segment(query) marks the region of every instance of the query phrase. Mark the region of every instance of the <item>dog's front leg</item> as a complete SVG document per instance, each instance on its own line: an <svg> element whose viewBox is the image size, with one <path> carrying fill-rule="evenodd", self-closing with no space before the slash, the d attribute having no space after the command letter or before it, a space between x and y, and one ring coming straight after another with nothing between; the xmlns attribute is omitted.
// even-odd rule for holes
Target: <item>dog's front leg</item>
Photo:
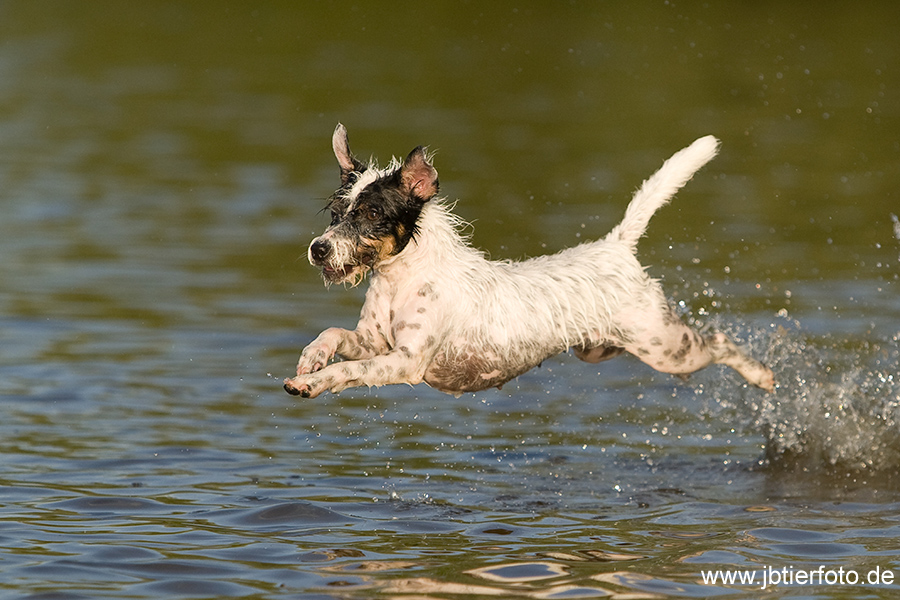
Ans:
<svg viewBox="0 0 900 600"><path fill-rule="evenodd" d="M388 321L389 296L375 280L367 292L356 329L352 331L340 328L330 328L325 330L302 351L297 366L297 375L302 375L318 371L326 367L336 354L348 360L360 360L387 353L390 347L384 333L383 324Z"/></svg>
<svg viewBox="0 0 900 600"><path fill-rule="evenodd" d="M302 375L318 371L325 367L336 354L350 360L357 360L371 357L388 351L387 345L381 336L376 336L372 329L361 323L355 331L338 328L330 328L325 330L302 351L297 366L297 374Z"/></svg>
<svg viewBox="0 0 900 600"><path fill-rule="evenodd" d="M326 390L337 393L350 387L363 386L378 386L403 383L414 385L423 381L424 369L421 362L415 359L413 353L404 345L386 354L375 356L369 359L345 361L329 365L314 373L300 374L296 377L284 381L285 390L292 395L299 395L306 398L314 398Z"/></svg>

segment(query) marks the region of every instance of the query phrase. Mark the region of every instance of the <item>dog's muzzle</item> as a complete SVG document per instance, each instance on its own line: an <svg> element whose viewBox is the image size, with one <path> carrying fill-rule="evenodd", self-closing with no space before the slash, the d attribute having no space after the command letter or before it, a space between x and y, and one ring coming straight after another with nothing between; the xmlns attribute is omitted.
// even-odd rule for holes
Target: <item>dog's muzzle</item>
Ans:
<svg viewBox="0 0 900 600"><path fill-rule="evenodd" d="M358 263L351 259L346 262L342 259L343 255L335 245L326 238L317 238L311 244L308 252L310 263L322 269L322 274L326 282L332 283L345 282L352 278L358 272Z"/></svg>

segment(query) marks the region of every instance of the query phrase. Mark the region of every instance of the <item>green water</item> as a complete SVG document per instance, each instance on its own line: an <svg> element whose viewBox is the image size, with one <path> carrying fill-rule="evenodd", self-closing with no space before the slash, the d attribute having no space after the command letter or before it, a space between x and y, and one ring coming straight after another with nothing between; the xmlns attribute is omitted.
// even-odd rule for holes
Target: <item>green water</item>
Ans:
<svg viewBox="0 0 900 600"><path fill-rule="evenodd" d="M39 2L0 2L0 588L4 597L67 598L441 598L716 597L892 598L900 587L882 576L900 572L899 231L892 216L900 213L900 9L896 3L543 3ZM474 226L473 242L498 259L538 255L604 235L620 218L631 193L669 155L705 133L722 139L722 152L652 222L638 255L691 322L729 332L774 368L781 388L769 397L716 367L686 383L651 371L630 356L593 366L564 355L494 391L454 398L422 386L354 390L302 402L280 390L303 345L328 326L353 326L364 290L326 289L306 258L306 245L328 222L320 209L338 181L329 138L338 120L348 127L355 152L385 161L424 143L434 150L443 191ZM727 586L703 581L703 570L816 570L859 573L861 582Z"/></svg>

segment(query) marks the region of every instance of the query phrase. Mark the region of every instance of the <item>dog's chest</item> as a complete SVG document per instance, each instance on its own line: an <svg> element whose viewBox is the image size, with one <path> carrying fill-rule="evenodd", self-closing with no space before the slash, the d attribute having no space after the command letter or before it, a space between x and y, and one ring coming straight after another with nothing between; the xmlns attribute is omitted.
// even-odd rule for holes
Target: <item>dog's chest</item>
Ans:
<svg viewBox="0 0 900 600"><path fill-rule="evenodd" d="M535 344L526 345L513 343L508 339L508 325L491 312L486 320L483 307L472 302L471 298L459 296L460 290L447 282L431 280L387 287L383 281L378 281L378 291L369 295L374 304L381 300L381 310L372 311L383 315L388 345L409 356L410 360L419 362L424 381L436 389L450 393L473 392L501 386L540 363L546 355L535 356Z"/></svg>

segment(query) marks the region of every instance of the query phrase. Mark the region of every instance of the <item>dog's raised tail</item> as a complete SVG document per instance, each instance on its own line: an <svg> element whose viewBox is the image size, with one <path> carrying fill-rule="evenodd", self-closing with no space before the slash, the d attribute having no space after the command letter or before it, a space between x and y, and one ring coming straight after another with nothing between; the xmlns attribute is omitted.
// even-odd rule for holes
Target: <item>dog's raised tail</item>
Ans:
<svg viewBox="0 0 900 600"><path fill-rule="evenodd" d="M676 192L690 180L694 173L713 158L718 152L719 141L710 135L698 139L689 146L677 152L664 163L660 169L644 182L634 196L626 209L624 219L608 234L607 239L617 239L629 245L632 249L636 249L638 241L643 235L653 214L660 208L669 202Z"/></svg>

